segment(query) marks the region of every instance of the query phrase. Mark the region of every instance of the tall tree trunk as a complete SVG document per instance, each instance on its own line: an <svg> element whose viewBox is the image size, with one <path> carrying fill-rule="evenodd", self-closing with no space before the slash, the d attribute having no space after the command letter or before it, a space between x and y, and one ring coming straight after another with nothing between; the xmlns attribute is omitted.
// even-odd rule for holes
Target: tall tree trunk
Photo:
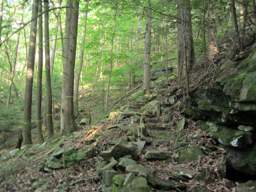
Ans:
<svg viewBox="0 0 256 192"><path fill-rule="evenodd" d="M214 3L209 1L208 2L209 7L208 12L208 37L209 41L208 46L208 60L212 62L213 62L214 58L219 51L217 44L217 40L216 33L217 35L216 23L214 9Z"/></svg>
<svg viewBox="0 0 256 192"><path fill-rule="evenodd" d="M37 25L38 5L39 0L33 0L32 17L30 32L29 49L27 65L26 80L24 108L24 125L23 130L24 144L32 144L31 130L32 124L31 126L32 110L32 101L33 81L34 70L35 56L36 43Z"/></svg>
<svg viewBox="0 0 256 192"><path fill-rule="evenodd" d="M4 0L0 0L0 43L2 39L2 26L3 18L3 14Z"/></svg>
<svg viewBox="0 0 256 192"><path fill-rule="evenodd" d="M242 40L243 38L242 44L243 48L245 48L246 40L246 29L248 22L248 2L249 4L248 0L242 0L243 16L243 21L242 36Z"/></svg>
<svg viewBox="0 0 256 192"><path fill-rule="evenodd" d="M19 32L17 39L15 50L15 53L13 63L10 63L10 65L12 65L11 69L13 69L9 72L11 72L10 83L9 88L9 92L7 102L7 106L8 108L10 104L12 99L12 89L14 85L14 80L16 73L16 68L18 55L19 51L20 38L20 34Z"/></svg>
<svg viewBox="0 0 256 192"><path fill-rule="evenodd" d="M50 51L49 28L49 2L48 0L44 0L44 28L45 46L45 61L46 79L46 125L48 133L48 136L49 138L53 136L54 134L53 121L52 116L52 95L51 78L51 74L50 55Z"/></svg>
<svg viewBox="0 0 256 192"><path fill-rule="evenodd" d="M178 9L177 15L179 19L177 28L178 30L178 61L179 59L178 66L178 77L179 85L184 88L183 89L184 93L188 96L189 90L189 71L192 67L193 66L195 57L194 57L193 36L192 30L191 11L191 7L190 0L177 0ZM183 79L185 79L185 86L182 82Z"/></svg>
<svg viewBox="0 0 256 192"><path fill-rule="evenodd" d="M87 0L86 5L86 10L84 20L85 21L83 35L80 47L79 62L79 66L78 64L77 70L75 74L74 91L74 105L76 116L79 112L79 92L80 80L82 71L84 64L84 53L85 49L84 49L86 41L87 25L87 18L88 12L89 0Z"/></svg>
<svg viewBox="0 0 256 192"><path fill-rule="evenodd" d="M54 67L55 60L57 45L58 39L59 27L57 23L57 27L56 31L57 29L55 36L54 41L51 48L50 54L50 58L51 72L53 75Z"/></svg>
<svg viewBox="0 0 256 192"><path fill-rule="evenodd" d="M237 16L236 9L236 5L235 0L231 0L230 4L231 8L232 17L233 19L233 23L235 30L236 35L237 39L236 37L237 41L236 44L239 44L237 45L239 49L240 48L242 47L242 43L240 35L240 31L239 30Z"/></svg>
<svg viewBox="0 0 256 192"><path fill-rule="evenodd" d="M42 80L43 62L43 19L42 17L44 16L40 16L38 19L38 59L38 66L37 85L37 116L36 114L37 118L38 140L41 144L44 140L42 130ZM41 0L39 2L39 13L42 13L42 4Z"/></svg>
<svg viewBox="0 0 256 192"><path fill-rule="evenodd" d="M253 4L253 9L254 21L256 18L256 0L252 0Z"/></svg>
<svg viewBox="0 0 256 192"><path fill-rule="evenodd" d="M151 42L152 24L152 15L151 4L151 0L148 0L147 16L145 34L144 51L144 73L143 86L145 95L150 93L150 89L151 71L151 64L150 60L151 52Z"/></svg>
<svg viewBox="0 0 256 192"><path fill-rule="evenodd" d="M112 76L114 61L114 45L116 33L117 21L116 21L117 19L118 5L116 7L114 18L113 20L114 24L111 40L111 44L110 57L110 71L108 79L107 87L105 95L105 111L107 111L109 107L109 99L111 84Z"/></svg>
<svg viewBox="0 0 256 192"><path fill-rule="evenodd" d="M78 23L79 5L79 0L68 0L67 3L67 8L68 6L66 13L66 22L64 48L65 56L64 60L63 73L62 96L61 109L61 129L62 133L68 132L72 132L76 129L75 125L74 116L74 105L73 101L74 85L74 80L75 58L76 54L77 34Z"/></svg>

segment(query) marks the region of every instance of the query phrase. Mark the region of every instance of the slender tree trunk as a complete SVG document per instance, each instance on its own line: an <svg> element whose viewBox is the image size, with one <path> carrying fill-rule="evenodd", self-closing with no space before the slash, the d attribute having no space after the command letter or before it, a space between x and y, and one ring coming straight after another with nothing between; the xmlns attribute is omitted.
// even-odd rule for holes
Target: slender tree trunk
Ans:
<svg viewBox="0 0 256 192"><path fill-rule="evenodd" d="M32 124L31 125L32 112L32 101L33 81L34 69L35 57L36 41L37 25L38 5L39 0L33 0L32 17L33 19L31 23L29 46L28 59L27 63L26 82L24 108L24 126L23 130L24 144L32 144L31 130Z"/></svg>
<svg viewBox="0 0 256 192"><path fill-rule="evenodd" d="M48 136L49 138L53 136L54 134L53 122L52 115L52 105L53 107L52 100L52 94L51 79L51 75L50 56L50 51L49 28L49 11L48 13L49 7L49 2L48 0L44 0L44 12L45 10L44 17L44 28L45 46L45 61L46 79L46 125L48 133Z"/></svg>
<svg viewBox="0 0 256 192"><path fill-rule="evenodd" d="M16 68L18 55L19 51L20 38L20 34L19 32L17 39L17 41L15 49L15 53L13 63L11 68L13 69L9 72L11 72L10 84L9 87L9 91L7 103L7 107L9 107L10 104L12 99L12 89L14 85L14 80L16 73ZM11 66L11 63L10 64Z"/></svg>
<svg viewBox="0 0 256 192"><path fill-rule="evenodd" d="M152 24L152 15L151 4L151 0L148 0L147 16L145 34L144 51L144 73L143 86L145 95L150 93L150 89L151 71L151 63L150 59L151 55L151 42Z"/></svg>
<svg viewBox="0 0 256 192"><path fill-rule="evenodd" d="M38 140L41 144L44 140L42 130L42 80L43 62L43 19L42 17L44 16L40 16L38 19L38 59L38 66L37 85L37 118ZM43 12L42 11L42 4L41 0L39 2L39 13Z"/></svg>
<svg viewBox="0 0 256 192"><path fill-rule="evenodd" d="M80 80L82 71L84 64L84 49L86 41L87 25L87 18L88 12L89 0L87 0L86 9L84 20L85 21L83 35L80 47L79 62L75 76L74 89L74 102L75 114L78 115L79 111L79 92Z"/></svg>
<svg viewBox="0 0 256 192"><path fill-rule="evenodd" d="M109 99L111 84L112 76L114 61L114 56L113 51L114 53L114 46L116 33L117 21L116 23L117 17L118 6L117 5L114 17L114 22L113 20L114 24L113 31L111 39L111 43L110 58L110 71L108 80L107 87L105 95L105 111L108 111L109 105Z"/></svg>
<svg viewBox="0 0 256 192"><path fill-rule="evenodd" d="M253 4L253 11L254 19L256 19L256 0L252 0Z"/></svg>
<svg viewBox="0 0 256 192"><path fill-rule="evenodd" d="M248 22L248 2L249 4L248 0L242 0L243 14L243 21L242 36L242 40L243 38L242 44L243 48L245 48L246 40L246 29Z"/></svg>
<svg viewBox="0 0 256 192"><path fill-rule="evenodd" d="M3 14L4 0L0 0L0 7L1 5L0 10L0 43L2 39L2 26L3 18Z"/></svg>
<svg viewBox="0 0 256 192"><path fill-rule="evenodd" d="M216 23L215 19L214 6L213 2L208 1L209 8L208 13L208 37L209 41L208 46L208 60L212 62L213 62L215 56L219 51L217 44L217 40L216 33L217 35Z"/></svg>
<svg viewBox="0 0 256 192"><path fill-rule="evenodd" d="M231 0L230 4L231 8L232 17L233 19L233 23L235 30L238 47L241 48L242 44L241 37L240 38L240 33L238 25L237 16L236 9L236 5L235 0Z"/></svg>
<svg viewBox="0 0 256 192"><path fill-rule="evenodd" d="M191 13L191 9L190 0L177 0L178 9L177 15L179 19L177 28L178 30L178 61L179 59L178 66L178 79L180 87L183 87L184 94L188 96L189 90L189 72L194 63L195 58L194 56L193 37L192 28ZM182 82L183 79L185 79L185 86Z"/></svg>
<svg viewBox="0 0 256 192"><path fill-rule="evenodd" d="M78 23L79 5L79 0L68 0L67 2L67 6L66 17L65 39L64 46L65 57L64 60L63 77L62 92L61 115L61 129L62 133L69 132L73 132L76 128L74 118L74 105L73 101L74 87L74 80L75 58L76 54L77 34Z"/></svg>
<svg viewBox="0 0 256 192"><path fill-rule="evenodd" d="M55 60L57 45L58 39L59 27L57 23L57 30L56 32L54 41L51 48L50 54L50 58L51 72L53 75L54 67Z"/></svg>

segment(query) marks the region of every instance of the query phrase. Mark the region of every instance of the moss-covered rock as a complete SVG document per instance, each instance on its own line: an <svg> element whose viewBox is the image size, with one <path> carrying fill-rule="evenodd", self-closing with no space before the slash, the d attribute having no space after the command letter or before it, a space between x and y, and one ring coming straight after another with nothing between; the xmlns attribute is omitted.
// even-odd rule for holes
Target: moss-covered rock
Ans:
<svg viewBox="0 0 256 192"><path fill-rule="evenodd" d="M185 148L184 148L180 150L179 149L178 155L178 159L177 159L179 163L184 163L192 161L198 160L203 154L202 150L199 147L195 146L190 146Z"/></svg>
<svg viewBox="0 0 256 192"><path fill-rule="evenodd" d="M228 146L238 148L247 148L247 147L252 145L253 143L253 139L252 134L251 132L235 129L228 128L224 126L221 126L211 122L207 122L205 123L201 123L201 127L205 130L222 145L224 146Z"/></svg>
<svg viewBox="0 0 256 192"><path fill-rule="evenodd" d="M254 148L249 148L246 150L241 151L233 150L229 149L227 153L227 161L229 166L233 169L243 174L254 176L256 176L256 146L252 147Z"/></svg>

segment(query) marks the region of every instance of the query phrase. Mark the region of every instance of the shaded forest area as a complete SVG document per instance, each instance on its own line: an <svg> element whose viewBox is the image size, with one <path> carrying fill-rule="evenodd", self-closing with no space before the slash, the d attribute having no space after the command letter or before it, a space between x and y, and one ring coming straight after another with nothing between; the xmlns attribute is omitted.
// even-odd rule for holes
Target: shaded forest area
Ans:
<svg viewBox="0 0 256 192"><path fill-rule="evenodd" d="M256 154L255 150L256 100L256 0L82 0L0 0L0 191L56 191L149 192L175 191L194 192L245 192L256 191Z"/></svg>

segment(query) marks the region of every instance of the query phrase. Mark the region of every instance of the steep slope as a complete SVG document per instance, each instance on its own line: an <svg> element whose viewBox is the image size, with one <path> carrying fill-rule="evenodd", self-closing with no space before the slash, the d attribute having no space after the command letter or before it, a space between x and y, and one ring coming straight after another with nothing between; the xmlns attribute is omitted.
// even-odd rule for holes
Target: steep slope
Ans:
<svg viewBox="0 0 256 192"><path fill-rule="evenodd" d="M144 96L142 92L138 91L127 98L125 105L110 114L107 119L96 125L84 129L69 136L60 137L40 145L25 147L20 150L7 151L0 153L0 191L71 191L136 192L159 191L212 191L223 192L236 191L240 192L253 191L255 186L253 181L238 184L231 180L243 182L255 179L255 136L254 132L255 124L256 104L255 89L256 53L253 45L244 54L242 58L229 59L225 57L208 66L206 71L200 66L195 68L191 76L191 99L184 101L173 75L160 72L154 80L151 95Z"/></svg>

